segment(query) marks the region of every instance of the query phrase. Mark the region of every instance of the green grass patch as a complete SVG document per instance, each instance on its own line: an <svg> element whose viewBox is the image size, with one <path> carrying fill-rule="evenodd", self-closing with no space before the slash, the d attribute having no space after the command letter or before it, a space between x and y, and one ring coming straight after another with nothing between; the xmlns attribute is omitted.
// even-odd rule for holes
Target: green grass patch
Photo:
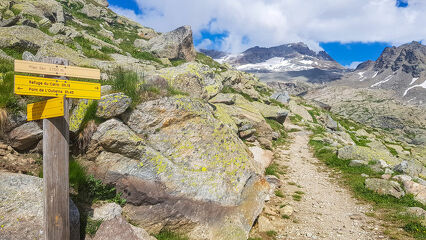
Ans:
<svg viewBox="0 0 426 240"><path fill-rule="evenodd" d="M226 68L219 63L215 61L210 57L202 53L200 53L198 52L196 56L196 61L200 63L204 64L212 68L215 68L217 73L226 71Z"/></svg>
<svg viewBox="0 0 426 240"><path fill-rule="evenodd" d="M302 196L297 194L293 194L292 197L294 201L301 201L302 197Z"/></svg>
<svg viewBox="0 0 426 240"><path fill-rule="evenodd" d="M271 99L268 100L272 103L270 104L273 105L286 109L288 108L282 103L276 100L271 98Z"/></svg>
<svg viewBox="0 0 426 240"><path fill-rule="evenodd" d="M386 147L393 156L398 156L398 152L396 151L397 150L389 146L385 145Z"/></svg>
<svg viewBox="0 0 426 240"><path fill-rule="evenodd" d="M313 120L313 122L318 124L317 117L318 116L320 116L318 112L314 110L308 110L308 112L311 116Z"/></svg>
<svg viewBox="0 0 426 240"><path fill-rule="evenodd" d="M275 190L274 194L275 192L275 196L282 198L284 198L284 194L279 190Z"/></svg>
<svg viewBox="0 0 426 240"><path fill-rule="evenodd" d="M188 240L188 238L187 237L180 234L178 234L168 230L161 230L160 233L159 233L153 236L159 240Z"/></svg>
<svg viewBox="0 0 426 240"><path fill-rule="evenodd" d="M403 228L405 231L410 233L413 234L414 237L420 239L426 239L426 227L424 227L421 223L417 221L418 222L410 222L406 224Z"/></svg>
<svg viewBox="0 0 426 240"><path fill-rule="evenodd" d="M93 237L96 233L103 221L101 220L94 220L90 218L87 218L87 221L85 223L86 226L85 231L89 236Z"/></svg>
<svg viewBox="0 0 426 240"><path fill-rule="evenodd" d="M15 94L14 93L14 72L10 71L9 72L11 65L13 69L13 65L8 62L6 62L2 60L0 60L0 70L3 71L9 71L5 73L0 73L0 108L4 108L11 112L15 113L19 111L23 110L23 108L19 102L19 96Z"/></svg>
<svg viewBox="0 0 426 240"><path fill-rule="evenodd" d="M133 103L138 103L140 98L139 86L138 86L141 80L137 74L138 73L126 71L122 68L118 68L113 72L112 77L110 83L112 86L113 90L117 91L122 92L131 98Z"/></svg>
<svg viewBox="0 0 426 240"><path fill-rule="evenodd" d="M178 59L176 60L171 60L172 65L175 67L179 66L187 62L184 60Z"/></svg>
<svg viewBox="0 0 426 240"><path fill-rule="evenodd" d="M96 116L97 109L98 105L98 101L97 100L93 100L88 107L86 111L81 124L80 123L80 127L79 131L83 130L86 126L89 121L93 120L97 123L99 124L100 123L103 121L102 119Z"/></svg>
<svg viewBox="0 0 426 240"><path fill-rule="evenodd" d="M292 122L296 124L297 123L301 122L303 118L299 115L298 114L294 114L296 115L290 116L289 117L291 121Z"/></svg>
<svg viewBox="0 0 426 240"><path fill-rule="evenodd" d="M285 214L283 214L282 217L284 219L290 219L290 216Z"/></svg>
<svg viewBox="0 0 426 240"><path fill-rule="evenodd" d="M278 164L274 163L273 163L265 169L265 175L272 175L277 177L278 179L280 176L280 174L284 174L285 173Z"/></svg>
<svg viewBox="0 0 426 240"><path fill-rule="evenodd" d="M272 119L269 119L265 118L266 122L270 125L272 129L280 135L277 139L273 141L273 146L276 147L282 145L283 145L287 142L286 140L288 137L288 135L283 125L283 124L280 123Z"/></svg>
<svg viewBox="0 0 426 240"><path fill-rule="evenodd" d="M306 194L302 191L297 191L294 193L301 195Z"/></svg>
<svg viewBox="0 0 426 240"><path fill-rule="evenodd" d="M267 231L266 234L267 236L272 237L276 237L277 236L277 232L275 231Z"/></svg>

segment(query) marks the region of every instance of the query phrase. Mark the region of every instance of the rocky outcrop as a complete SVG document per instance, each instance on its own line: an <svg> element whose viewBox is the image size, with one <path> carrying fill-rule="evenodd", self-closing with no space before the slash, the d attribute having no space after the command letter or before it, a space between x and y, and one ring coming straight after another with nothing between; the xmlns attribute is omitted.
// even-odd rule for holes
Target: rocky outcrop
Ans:
<svg viewBox="0 0 426 240"><path fill-rule="evenodd" d="M426 186L415 182L413 181L405 181L403 182L404 188L407 194L413 194L415 200L416 200L422 203L422 204L426 204Z"/></svg>
<svg viewBox="0 0 426 240"><path fill-rule="evenodd" d="M162 34L156 37L152 38L143 46L142 45L142 50L147 51L152 53L156 56L160 58L177 59L184 59L188 61L195 61L196 53L193 43L192 31L190 26L184 26L170 32Z"/></svg>
<svg viewBox="0 0 426 240"><path fill-rule="evenodd" d="M123 113L127 110L130 105L132 101L129 97L122 93L113 93L115 94L111 94L104 96L103 95L98 103L98 106L96 114L96 116L107 119L110 118L121 115Z"/></svg>
<svg viewBox="0 0 426 240"><path fill-rule="evenodd" d="M6 28L0 28L0 48L13 47L19 47L23 49L29 49L36 50L40 48L46 44L53 41L51 37L39 30L28 26L14 26Z"/></svg>
<svg viewBox="0 0 426 240"><path fill-rule="evenodd" d="M222 83L223 79L215 73L215 71L206 65L192 62L183 64L177 67L165 68L152 73L149 73L146 77L148 83L153 82L158 82L159 79L163 79L167 81L168 85L178 90L188 94L193 97L205 99L207 100L219 93L223 86Z"/></svg>
<svg viewBox="0 0 426 240"><path fill-rule="evenodd" d="M44 227L43 216L43 179L36 177L26 175L0 172L0 199L1 233L2 239L44 239L44 235L43 231ZM70 199L70 226L71 240L75 240L80 239L80 218L78 210L72 201Z"/></svg>
<svg viewBox="0 0 426 240"><path fill-rule="evenodd" d="M271 98L283 104L288 104L290 100L290 96L288 92L286 91L280 91L282 92L277 92L271 95Z"/></svg>
<svg viewBox="0 0 426 240"><path fill-rule="evenodd" d="M369 179L365 179L365 186L366 188L375 192L381 195L390 195L399 198L404 197L405 193L403 189L398 182L385 180L386 179L378 179L373 178Z"/></svg>
<svg viewBox="0 0 426 240"><path fill-rule="evenodd" d="M313 120L312 116L309 113L304 107L299 105L294 101L290 101L289 104L289 108L291 112L300 116L305 120L308 121L312 122Z"/></svg>
<svg viewBox="0 0 426 240"><path fill-rule="evenodd" d="M43 132L41 128L34 122L31 122L24 124L12 130L9 135L9 139L12 144L12 147L16 149L17 150L22 151L30 149L31 147L35 147L35 146L43 136Z"/></svg>
<svg viewBox="0 0 426 240"><path fill-rule="evenodd" d="M420 163L414 160L410 160L412 161L403 161L395 166L393 169L395 171L401 173L406 174L410 176L415 177L420 176L418 175L426 176L426 170L424 166Z"/></svg>
<svg viewBox="0 0 426 240"><path fill-rule="evenodd" d="M232 129L214 117L213 109L202 101L183 96L176 96L145 102L139 105L131 112L124 114L124 123L114 119L109 120L98 127L98 131L93 135L89 155L94 155L97 168L97 176L106 182L116 184L117 188L127 200L127 204L123 210L127 217L153 234L163 228L174 229L179 232L189 233L191 239L246 239L252 224L262 208L270 186L258 174L264 173L262 167L254 161L252 154ZM229 229L226 233L221 229Z"/></svg>
<svg viewBox="0 0 426 240"><path fill-rule="evenodd" d="M387 150L376 149L372 149L368 147L366 147L353 145L351 146L346 146L338 150L338 157L342 159L349 160L362 160L368 162L372 161L377 162L380 160L384 160L387 164L395 164L399 162L396 158L391 155Z"/></svg>

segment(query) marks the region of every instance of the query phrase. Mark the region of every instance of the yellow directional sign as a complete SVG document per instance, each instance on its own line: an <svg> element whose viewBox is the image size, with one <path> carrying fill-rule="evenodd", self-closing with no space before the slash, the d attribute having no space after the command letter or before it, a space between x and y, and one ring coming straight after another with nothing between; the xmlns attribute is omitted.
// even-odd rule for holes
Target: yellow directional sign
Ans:
<svg viewBox="0 0 426 240"><path fill-rule="evenodd" d="M15 60L15 72L32 73L37 74L41 74L57 76L73 77L84 78L95 79L100 80L100 70L98 69L85 68L70 66L43 63L19 60Z"/></svg>
<svg viewBox="0 0 426 240"><path fill-rule="evenodd" d="M68 98L96 99L100 99L101 94L100 90L102 86L98 83L95 83L76 81L65 80L36 77L27 76L15 75L15 80L14 93L21 95L41 96L52 97L57 97L64 96Z"/></svg>
<svg viewBox="0 0 426 240"><path fill-rule="evenodd" d="M30 121L43 119L57 117L64 116L64 100L63 96L58 98L50 99L48 100L27 105L27 121Z"/></svg>

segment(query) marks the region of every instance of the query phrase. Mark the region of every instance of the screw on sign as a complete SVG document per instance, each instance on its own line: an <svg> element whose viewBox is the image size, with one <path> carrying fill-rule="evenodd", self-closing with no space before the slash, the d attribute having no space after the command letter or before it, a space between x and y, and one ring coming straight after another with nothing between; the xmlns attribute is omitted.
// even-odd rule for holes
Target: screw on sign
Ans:
<svg viewBox="0 0 426 240"><path fill-rule="evenodd" d="M40 102L27 105L27 120L30 121L43 119L43 168L44 190L44 232L46 240L70 240L69 203L69 107L68 98L100 99L100 84L87 82L29 76L15 75L15 80L14 93L21 95L42 96L52 98ZM96 69L83 68L54 64L57 59L53 58L51 63L29 62L27 61L15 60L15 72L38 74L63 77L73 77L95 79L100 80L100 71Z"/></svg>

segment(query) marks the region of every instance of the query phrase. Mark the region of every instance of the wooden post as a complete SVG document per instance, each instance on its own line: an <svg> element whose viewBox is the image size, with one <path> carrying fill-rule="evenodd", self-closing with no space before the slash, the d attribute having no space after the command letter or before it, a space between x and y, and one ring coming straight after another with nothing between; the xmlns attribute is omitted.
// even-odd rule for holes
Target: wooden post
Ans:
<svg viewBox="0 0 426 240"><path fill-rule="evenodd" d="M64 97L64 116L62 117L43 119L43 160L44 198L45 240L70 240L69 201L69 104L68 99ZM46 58L43 62L60 65L69 65L67 60L56 58ZM53 76L45 76L47 77L58 78ZM66 79L63 76L58 79Z"/></svg>
<svg viewBox="0 0 426 240"><path fill-rule="evenodd" d="M45 236L45 240L70 240L69 203L69 115L68 100L64 98L64 116L55 118L43 119L43 168L44 190L45 200L44 198Z"/></svg>

